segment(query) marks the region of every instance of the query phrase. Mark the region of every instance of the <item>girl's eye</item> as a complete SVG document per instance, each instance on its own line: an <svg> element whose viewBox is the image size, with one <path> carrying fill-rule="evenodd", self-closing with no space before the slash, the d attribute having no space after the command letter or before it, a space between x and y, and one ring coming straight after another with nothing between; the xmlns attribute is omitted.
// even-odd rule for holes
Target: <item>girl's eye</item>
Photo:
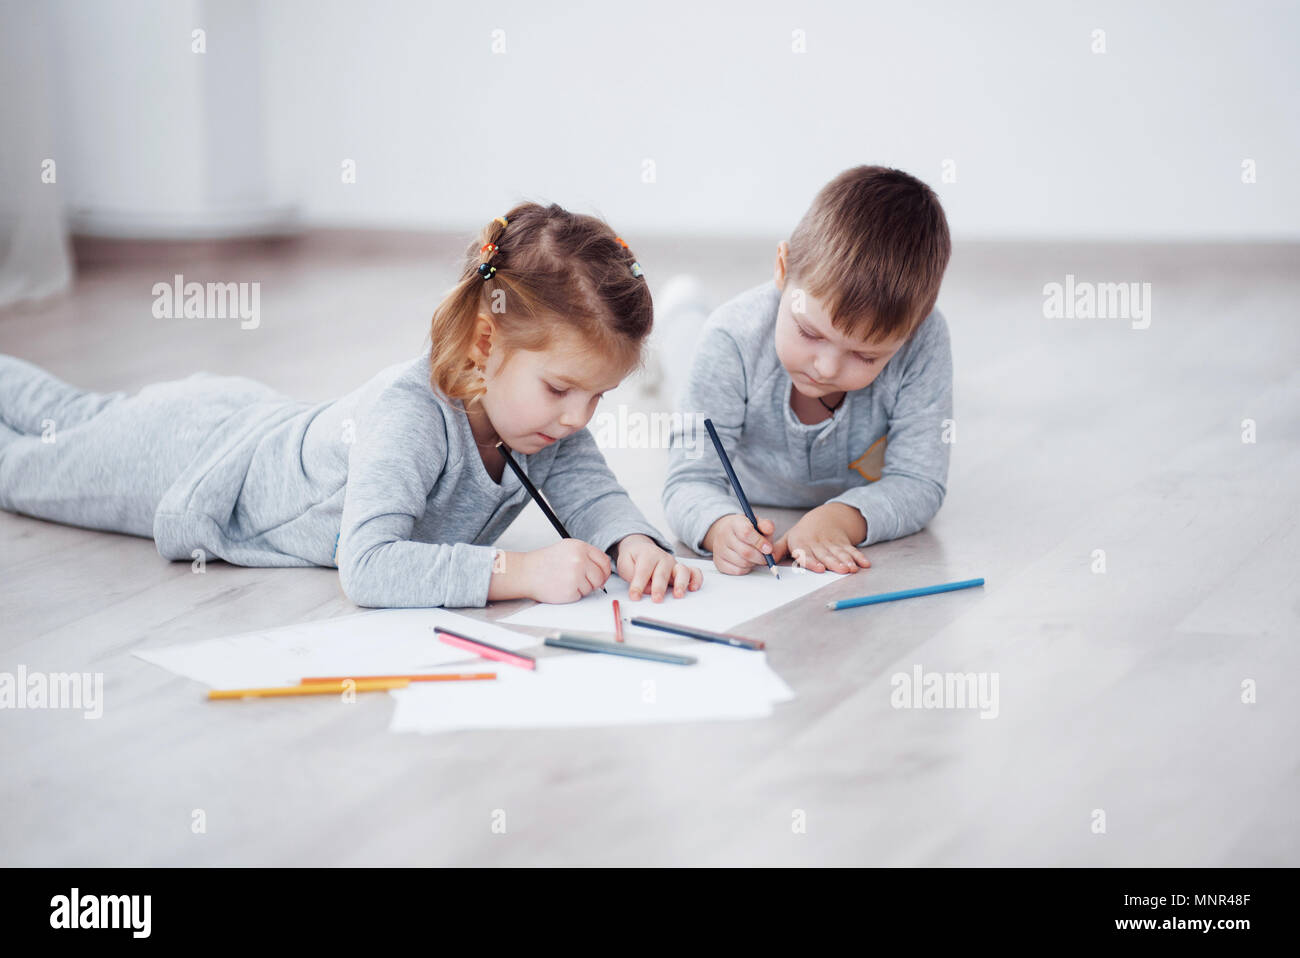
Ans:
<svg viewBox="0 0 1300 958"><path fill-rule="evenodd" d="M548 383L547 386L548 390L554 395L559 396L563 396L567 394L568 390L561 390L557 389L553 386Z"/></svg>
<svg viewBox="0 0 1300 958"><path fill-rule="evenodd" d="M819 337L812 335L805 331L802 326L798 326L799 333L803 338L811 340L815 340L819 339Z"/></svg>
<svg viewBox="0 0 1300 958"><path fill-rule="evenodd" d="M866 357L859 354L855 354L860 360L869 365L876 362L876 357Z"/></svg>

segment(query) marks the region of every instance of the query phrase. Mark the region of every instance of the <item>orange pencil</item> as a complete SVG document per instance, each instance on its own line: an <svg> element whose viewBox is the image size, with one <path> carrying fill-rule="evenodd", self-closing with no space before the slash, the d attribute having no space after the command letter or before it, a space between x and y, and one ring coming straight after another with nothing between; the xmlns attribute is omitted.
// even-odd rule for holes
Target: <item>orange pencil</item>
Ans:
<svg viewBox="0 0 1300 958"><path fill-rule="evenodd" d="M329 677L308 677L300 680L300 684L327 682L340 683L345 680L360 681L382 681L407 680L412 682L425 681L484 680L497 678L496 673L437 673L433 674L387 675L364 675Z"/></svg>
<svg viewBox="0 0 1300 958"><path fill-rule="evenodd" d="M319 682L306 685L275 687L219 690L215 689L209 691L208 700L215 700L323 694L338 694L347 691L361 692L385 690L408 687L409 681L405 679L381 681L355 681L345 685L345 681L335 682Z"/></svg>
<svg viewBox="0 0 1300 958"><path fill-rule="evenodd" d="M623 642L624 638L619 603L616 598L613 602L613 612L615 620L615 634L617 642Z"/></svg>

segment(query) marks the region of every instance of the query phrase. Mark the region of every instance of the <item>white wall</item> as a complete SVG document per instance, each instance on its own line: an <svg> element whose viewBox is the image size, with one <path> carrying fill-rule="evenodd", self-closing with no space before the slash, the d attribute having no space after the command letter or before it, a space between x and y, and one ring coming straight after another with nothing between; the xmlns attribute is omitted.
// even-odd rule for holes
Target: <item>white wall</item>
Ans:
<svg viewBox="0 0 1300 958"><path fill-rule="evenodd" d="M269 0L257 6L257 30L220 36L220 44L244 44L249 70L260 66L260 86L229 90L222 109L232 148L265 151L268 204L297 204L309 224L474 228L522 196L604 213L621 231L786 234L820 185L843 167L874 161L914 172L939 190L958 238L1300 239L1298 3L967 3L755 2L587 3ZM64 3L92 24L101 50L87 62L84 41L65 62L75 95L64 112L84 177L73 197L81 210L181 202L194 193L195 138L206 135L203 157L213 156L211 118L186 116L176 97L193 101L198 65L189 53L187 20L207 17L223 0ZM342 160L357 161L358 183L340 183ZM205 202L222 203L219 174L204 187ZM1258 183L1241 183L1241 162L1256 161ZM794 29L806 30L807 53L790 52ZM1089 51L1095 28L1105 29L1107 53ZM956 160L957 182L941 183L941 163ZM506 53L492 53L492 30L505 30ZM657 183L641 182L646 158L656 164Z"/></svg>
<svg viewBox="0 0 1300 958"><path fill-rule="evenodd" d="M258 0L53 0L44 6L59 68L60 111L57 119L63 179L72 226L81 233L128 236L202 236L260 232L290 223L294 211L276 205L272 197L265 131L262 45ZM203 30L201 53L196 50L194 30Z"/></svg>

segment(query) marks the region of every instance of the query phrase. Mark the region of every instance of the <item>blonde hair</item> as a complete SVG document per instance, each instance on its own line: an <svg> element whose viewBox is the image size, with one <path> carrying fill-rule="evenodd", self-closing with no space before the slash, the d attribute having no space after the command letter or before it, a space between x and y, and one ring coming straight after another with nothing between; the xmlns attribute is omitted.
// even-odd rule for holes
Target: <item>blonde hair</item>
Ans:
<svg viewBox="0 0 1300 958"><path fill-rule="evenodd" d="M498 330L492 344L508 357L514 349L546 349L560 331L576 332L589 351L606 357L614 368L634 369L643 362L642 347L652 328L653 308L650 293L631 252L604 221L593 216L572 213L555 204L522 203L488 224L468 249L460 279L434 311L431 327L431 386L448 398L476 402L485 390L470 354L480 313L490 314ZM487 280L479 270L491 271Z"/></svg>
<svg viewBox="0 0 1300 958"><path fill-rule="evenodd" d="M825 299L835 328L874 342L908 337L934 308L952 248L946 216L935 193L926 184L904 172L879 166L859 166L842 172L820 190L788 241L787 274L817 299Z"/></svg>

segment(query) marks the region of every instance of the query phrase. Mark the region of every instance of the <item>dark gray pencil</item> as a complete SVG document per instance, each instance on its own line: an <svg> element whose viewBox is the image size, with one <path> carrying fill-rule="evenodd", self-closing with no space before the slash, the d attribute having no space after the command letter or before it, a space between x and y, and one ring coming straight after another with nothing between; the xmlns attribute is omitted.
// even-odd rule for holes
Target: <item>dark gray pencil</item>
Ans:
<svg viewBox="0 0 1300 958"><path fill-rule="evenodd" d="M571 537L560 520L540 493L513 458L504 442L500 440L495 447L502 453L507 463L561 537L566 539ZM608 593L606 588L602 586L602 592Z"/></svg>
<svg viewBox="0 0 1300 958"><path fill-rule="evenodd" d="M715 429L711 419L705 418L704 423L720 458L730 482L746 516L757 531L761 534L756 517L743 491L742 487ZM769 570L777 579L781 577L771 554L763 553Z"/></svg>

